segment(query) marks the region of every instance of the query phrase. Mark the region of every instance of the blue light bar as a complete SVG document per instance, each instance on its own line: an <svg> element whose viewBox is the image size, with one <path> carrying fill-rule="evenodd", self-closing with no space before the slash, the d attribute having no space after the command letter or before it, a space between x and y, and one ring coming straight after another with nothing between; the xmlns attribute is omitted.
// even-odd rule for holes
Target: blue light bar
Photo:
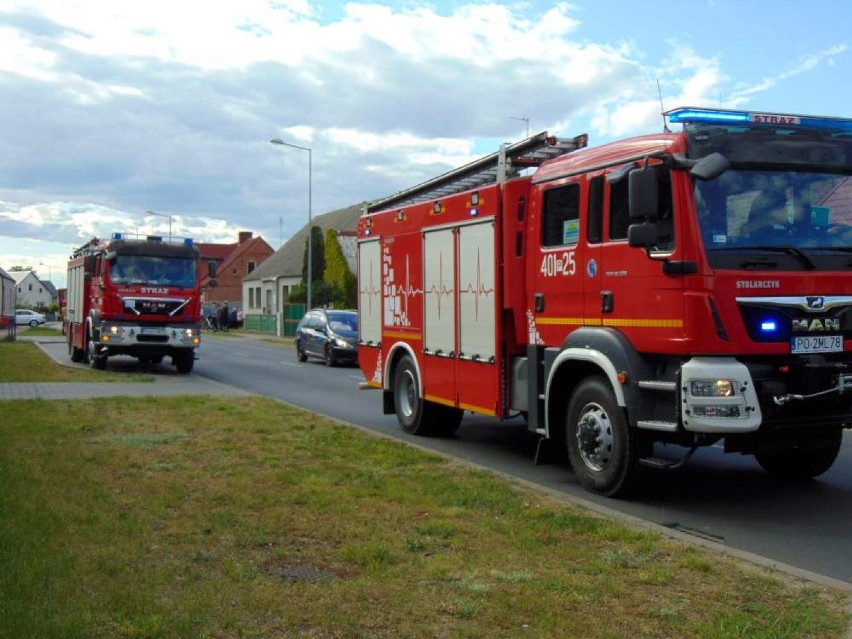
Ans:
<svg viewBox="0 0 852 639"><path fill-rule="evenodd" d="M119 240L123 239L123 234L118 232L114 232L112 235L112 239Z"/></svg>
<svg viewBox="0 0 852 639"><path fill-rule="evenodd" d="M762 332L775 332L777 329L777 323L773 320L766 321L762 321L760 327Z"/></svg>
<svg viewBox="0 0 852 639"><path fill-rule="evenodd" d="M776 126L809 127L852 131L852 119L788 114L751 112L716 109L706 109L690 107L682 107L663 113L673 123L737 123L762 124Z"/></svg>
<svg viewBox="0 0 852 639"><path fill-rule="evenodd" d="M186 245L192 245L193 243L193 239L191 238L184 238L183 243Z"/></svg>

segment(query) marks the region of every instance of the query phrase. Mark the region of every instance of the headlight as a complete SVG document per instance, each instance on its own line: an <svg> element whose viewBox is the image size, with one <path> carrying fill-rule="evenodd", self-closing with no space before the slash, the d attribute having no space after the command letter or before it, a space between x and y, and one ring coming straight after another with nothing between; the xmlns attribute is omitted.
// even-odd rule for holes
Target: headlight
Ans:
<svg viewBox="0 0 852 639"><path fill-rule="evenodd" d="M112 324L102 324L100 330L100 342L120 341L122 338L122 331L121 326Z"/></svg>
<svg viewBox="0 0 852 639"><path fill-rule="evenodd" d="M735 388L736 384L734 380L726 379L719 379L717 380L696 380L690 382L690 394L694 397L732 397L736 395Z"/></svg>
<svg viewBox="0 0 852 639"><path fill-rule="evenodd" d="M348 348L351 346L348 342L344 340L339 338L335 338L334 341L335 345L341 348Z"/></svg>

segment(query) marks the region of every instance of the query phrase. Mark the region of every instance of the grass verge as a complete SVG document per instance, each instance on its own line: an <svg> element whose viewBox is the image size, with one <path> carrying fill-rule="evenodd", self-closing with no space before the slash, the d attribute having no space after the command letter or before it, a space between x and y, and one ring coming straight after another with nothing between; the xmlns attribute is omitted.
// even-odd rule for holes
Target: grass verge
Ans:
<svg viewBox="0 0 852 639"><path fill-rule="evenodd" d="M23 330L19 327L18 331L18 335L23 337L42 336L62 336L63 334L61 330L44 326L39 326L37 327L27 328Z"/></svg>
<svg viewBox="0 0 852 639"><path fill-rule="evenodd" d="M127 382L154 381L152 376L140 373L102 371L91 369L72 368L58 365L32 342L20 341L0 342L0 382Z"/></svg>
<svg viewBox="0 0 852 639"><path fill-rule="evenodd" d="M0 637L187 637L434 638L585 637L832 638L844 636L846 595L607 520L481 471L349 428L267 399L182 398L85 400L52 404L42 401L0 401L0 567Z"/></svg>

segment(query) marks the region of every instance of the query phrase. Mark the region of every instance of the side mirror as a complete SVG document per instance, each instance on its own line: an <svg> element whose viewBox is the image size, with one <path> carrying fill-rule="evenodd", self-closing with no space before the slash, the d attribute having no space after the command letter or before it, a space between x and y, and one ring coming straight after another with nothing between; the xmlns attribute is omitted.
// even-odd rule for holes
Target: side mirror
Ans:
<svg viewBox="0 0 852 639"><path fill-rule="evenodd" d="M718 152L714 152L698 160L689 172L694 178L704 181L715 179L721 175L730 168L730 161L722 154Z"/></svg>
<svg viewBox="0 0 852 639"><path fill-rule="evenodd" d="M631 170L628 177L629 181L628 187L629 199L629 215L631 220L640 220L651 221L656 220L658 213L658 182L656 170L651 166Z"/></svg>
<svg viewBox="0 0 852 639"><path fill-rule="evenodd" d="M651 222L646 223L632 224L628 227L627 237L629 246L647 249L655 244L659 238L658 237L656 225Z"/></svg>

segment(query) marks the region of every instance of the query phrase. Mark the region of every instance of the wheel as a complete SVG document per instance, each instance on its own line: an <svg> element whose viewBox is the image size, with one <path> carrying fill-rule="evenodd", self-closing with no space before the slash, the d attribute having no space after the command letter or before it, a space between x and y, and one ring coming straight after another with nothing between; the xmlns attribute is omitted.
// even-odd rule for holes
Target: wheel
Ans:
<svg viewBox="0 0 852 639"><path fill-rule="evenodd" d="M69 332L68 337L68 345L69 355L72 362L81 362L83 359L83 351L73 345L73 340L71 335Z"/></svg>
<svg viewBox="0 0 852 639"><path fill-rule="evenodd" d="M183 374L187 374L192 371L194 363L194 353L190 350L183 350L172 355L172 361L179 373Z"/></svg>
<svg viewBox="0 0 852 639"><path fill-rule="evenodd" d="M462 409L449 406L436 406L434 408L434 415L432 419L432 434L443 436L449 436L456 432L460 426L464 413ZM427 402L427 407L432 407L433 405Z"/></svg>
<svg viewBox="0 0 852 639"><path fill-rule="evenodd" d="M330 343L327 343L324 349L324 360L326 365L330 367L334 367L337 363L333 353L333 349Z"/></svg>
<svg viewBox="0 0 852 639"><path fill-rule="evenodd" d="M296 353L297 361L303 363L307 361L308 357L302 349L300 342L297 340L295 344L295 349Z"/></svg>
<svg viewBox="0 0 852 639"><path fill-rule="evenodd" d="M813 442L807 442L792 444L790 449L782 452L762 453L756 453L755 458L767 473L778 479L789 480L811 479L823 474L832 466L839 453L842 441L842 429L835 429Z"/></svg>
<svg viewBox="0 0 852 639"><path fill-rule="evenodd" d="M98 370L106 370L107 355L101 353L96 345L91 340L89 343L89 363L92 368Z"/></svg>
<svg viewBox="0 0 852 639"><path fill-rule="evenodd" d="M398 421L403 431L415 435L431 435L431 422L427 413L431 412L420 396L419 385L419 380L416 368L410 357L405 356L399 363L394 376L394 406Z"/></svg>
<svg viewBox="0 0 852 639"><path fill-rule="evenodd" d="M83 347L81 350L81 362L85 364L89 364L91 357L91 350L93 347L93 343L90 336L90 331L86 328L85 338L83 341Z"/></svg>
<svg viewBox="0 0 852 639"><path fill-rule="evenodd" d="M598 376L581 382L574 391L570 399L566 417L565 438L570 463L580 484L589 491L606 496L614 497L626 493L638 466L638 448L635 433L629 429L623 410L617 405L614 394L607 380Z"/></svg>
<svg viewBox="0 0 852 639"><path fill-rule="evenodd" d="M28 324L29 324L30 327L37 327L39 323L38 322L37 320L30 320Z"/></svg>

